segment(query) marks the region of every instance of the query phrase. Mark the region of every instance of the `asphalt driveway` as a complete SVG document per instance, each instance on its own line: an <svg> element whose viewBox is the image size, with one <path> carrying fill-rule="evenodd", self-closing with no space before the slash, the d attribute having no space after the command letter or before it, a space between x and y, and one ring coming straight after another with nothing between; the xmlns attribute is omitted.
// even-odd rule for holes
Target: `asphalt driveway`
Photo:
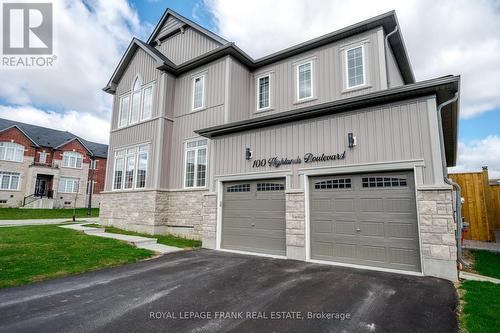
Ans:
<svg viewBox="0 0 500 333"><path fill-rule="evenodd" d="M450 282L435 278L409 276L328 266L289 260L272 259L206 250L175 253L140 263L15 288L0 290L0 331L73 332L134 332L162 331L169 332L429 332L457 332L457 325L455 311L457 303L455 289Z"/></svg>

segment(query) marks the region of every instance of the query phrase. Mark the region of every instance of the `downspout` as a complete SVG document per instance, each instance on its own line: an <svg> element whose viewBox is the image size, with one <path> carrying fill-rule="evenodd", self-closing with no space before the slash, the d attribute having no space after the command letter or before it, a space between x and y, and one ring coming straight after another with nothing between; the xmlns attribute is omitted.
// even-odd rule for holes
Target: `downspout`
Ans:
<svg viewBox="0 0 500 333"><path fill-rule="evenodd" d="M398 26L396 25L395 29L391 32L385 36L385 51L384 53L385 57L385 64L387 83L387 87L389 90L390 86L390 79L388 65L388 58L387 53L389 49L389 45L388 40L391 35L395 34L398 30Z"/></svg>
<svg viewBox="0 0 500 333"><path fill-rule="evenodd" d="M448 178L447 177L447 171L445 150L444 143L442 123L442 108L458 100L458 91L451 99L440 104L437 108L440 141L442 161L443 174L443 178L445 183L451 185L455 190L455 206L454 208L455 212L454 216L457 229L456 230L455 234L457 250L457 261L463 265L466 265L462 257L462 253L461 234L462 230L461 201L461 188L458 183L455 182Z"/></svg>

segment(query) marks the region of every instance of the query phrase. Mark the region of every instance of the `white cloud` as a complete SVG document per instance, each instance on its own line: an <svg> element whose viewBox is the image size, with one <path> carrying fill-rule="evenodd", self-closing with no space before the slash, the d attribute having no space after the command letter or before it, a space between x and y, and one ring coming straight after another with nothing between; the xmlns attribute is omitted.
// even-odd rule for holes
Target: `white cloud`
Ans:
<svg viewBox="0 0 500 333"><path fill-rule="evenodd" d="M421 80L451 74L462 74L461 100L462 106L461 111L462 117L468 118L500 107L500 32L500 5L498 1L448 0L413 0L407 1L385 0L378 1L364 0L343 1L339 0L313 0L309 1L297 0L256 0L248 2L229 0L205 0L206 5L213 14L219 31L226 38L235 42L252 56L259 57L335 30L388 11L395 8L417 79Z"/></svg>
<svg viewBox="0 0 500 333"><path fill-rule="evenodd" d="M57 57L55 68L47 69L11 69L1 68L0 73L0 98L4 100L9 104L30 105L47 105L57 109L75 110L95 115L103 119L109 117L112 100L110 96L100 90L107 82L124 51L133 36L142 36L151 30L150 26L145 25L140 21L136 11L124 0L94 0L86 1L59 0L53 1L54 13L54 53Z"/></svg>
<svg viewBox="0 0 500 333"><path fill-rule="evenodd" d="M109 137L109 121L93 114L84 112L70 111L63 113L64 114L51 111L45 111L29 106L0 106L0 118L4 118L12 120L51 128L70 132L90 141L104 143L108 143Z"/></svg>
<svg viewBox="0 0 500 333"><path fill-rule="evenodd" d="M474 140L470 142L459 142L457 167L451 168L449 170L450 172L481 171L482 166L488 166L489 176L491 178L500 178L500 136L496 135L492 135L480 140Z"/></svg>

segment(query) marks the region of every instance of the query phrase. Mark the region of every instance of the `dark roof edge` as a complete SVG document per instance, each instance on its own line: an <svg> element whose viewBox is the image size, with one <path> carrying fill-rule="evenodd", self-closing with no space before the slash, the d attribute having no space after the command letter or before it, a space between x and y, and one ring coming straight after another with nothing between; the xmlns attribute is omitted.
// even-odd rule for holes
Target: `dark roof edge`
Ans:
<svg viewBox="0 0 500 333"><path fill-rule="evenodd" d="M79 137L75 136L75 137L70 139L63 143L53 148L56 150L75 140L77 140L90 154L92 156L94 155L93 151L88 148L82 141Z"/></svg>
<svg viewBox="0 0 500 333"><path fill-rule="evenodd" d="M448 88L456 92L459 88L460 76L446 76L438 78L398 87L384 90L340 100L307 107L291 111L287 111L274 114L212 127L208 128L195 130L194 132L202 136L210 138L237 132L295 121L323 116L381 104L389 103L398 100L434 94L440 89L444 89Z"/></svg>
<svg viewBox="0 0 500 333"><path fill-rule="evenodd" d="M37 147L39 147L39 144L33 140L30 136L25 133L20 127L16 125L13 125L1 130L0 129L0 133L8 130L14 128L18 129L23 135L27 138Z"/></svg>

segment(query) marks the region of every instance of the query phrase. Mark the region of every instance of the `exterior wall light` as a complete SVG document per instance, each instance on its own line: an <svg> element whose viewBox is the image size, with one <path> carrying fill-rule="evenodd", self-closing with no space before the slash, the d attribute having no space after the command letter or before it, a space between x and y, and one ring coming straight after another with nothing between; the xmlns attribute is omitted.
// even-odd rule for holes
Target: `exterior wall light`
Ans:
<svg viewBox="0 0 500 333"><path fill-rule="evenodd" d="M348 147L351 148L355 147L357 144L356 136L353 135L353 133L348 133Z"/></svg>
<svg viewBox="0 0 500 333"><path fill-rule="evenodd" d="M251 148L246 148L246 151L245 156L246 160L248 160L252 159L253 153L250 149Z"/></svg>

